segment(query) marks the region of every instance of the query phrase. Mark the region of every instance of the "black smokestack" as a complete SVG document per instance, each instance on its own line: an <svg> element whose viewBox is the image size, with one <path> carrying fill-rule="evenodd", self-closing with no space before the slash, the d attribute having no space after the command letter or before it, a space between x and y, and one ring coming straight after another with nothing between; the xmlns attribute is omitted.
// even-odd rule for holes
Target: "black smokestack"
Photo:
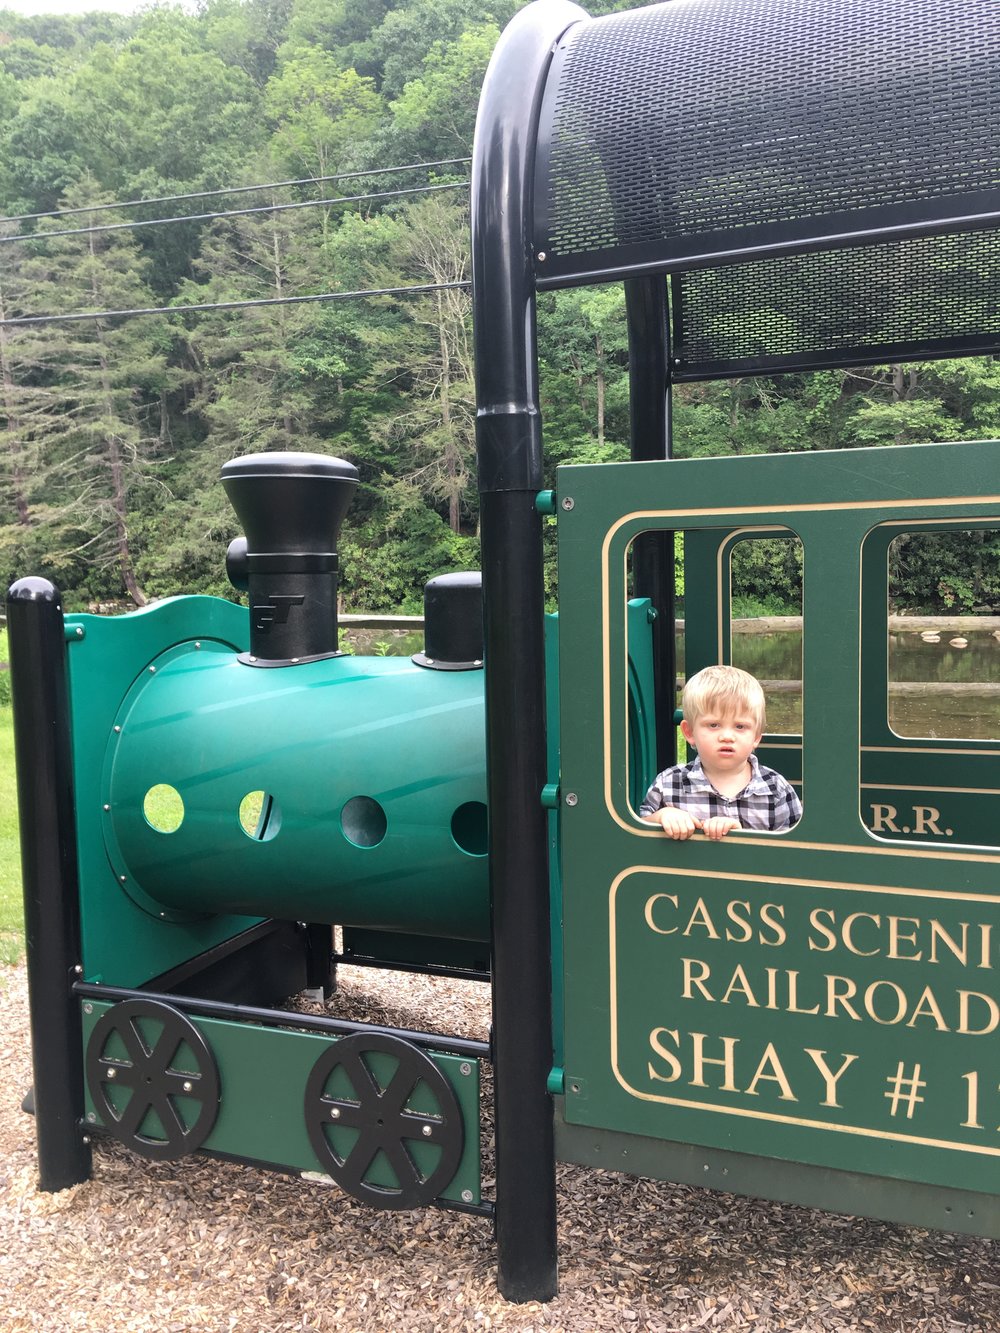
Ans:
<svg viewBox="0 0 1000 1333"><path fill-rule="evenodd" d="M250 658L256 666L277 666L339 652L337 609L338 571L337 545L340 527L358 484L358 470L346 460L315 454L287 452L248 455L226 463L221 470L223 486L246 534L245 551L241 540L233 543L226 561L232 582L248 591L250 608Z"/></svg>

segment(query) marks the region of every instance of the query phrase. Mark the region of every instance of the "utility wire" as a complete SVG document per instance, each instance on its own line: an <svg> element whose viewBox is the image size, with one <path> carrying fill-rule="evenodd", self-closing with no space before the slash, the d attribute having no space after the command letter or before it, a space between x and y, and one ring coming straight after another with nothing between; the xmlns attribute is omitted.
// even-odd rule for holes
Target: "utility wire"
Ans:
<svg viewBox="0 0 1000 1333"><path fill-rule="evenodd" d="M250 207L243 209L212 212L85 227L0 236L0 244L44 240L66 236L98 234L178 223L211 220L264 213L273 213L319 206L331 206L409 196L438 191L468 188L469 181L428 185L412 188L281 204Z"/></svg>
<svg viewBox="0 0 1000 1333"><path fill-rule="evenodd" d="M157 204L256 192L266 190L378 176L451 165L464 165L471 162L471 158L463 157L395 166L276 182L187 193L32 213L0 217L0 225L54 217L59 217Z"/></svg>
<svg viewBox="0 0 1000 1333"><path fill-rule="evenodd" d="M142 308L37 316L29 316L0 320L0 327L7 328L21 326L133 317L151 315L185 313L323 302L335 302L367 297L422 294L445 290L471 290L471 281L459 281L342 292L332 292L300 296Z"/></svg>

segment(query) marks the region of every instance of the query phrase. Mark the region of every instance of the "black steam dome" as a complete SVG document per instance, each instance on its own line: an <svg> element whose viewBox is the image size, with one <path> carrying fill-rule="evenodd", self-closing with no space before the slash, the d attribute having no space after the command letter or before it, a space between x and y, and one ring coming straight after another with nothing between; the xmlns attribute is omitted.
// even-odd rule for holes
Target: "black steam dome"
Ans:
<svg viewBox="0 0 1000 1333"><path fill-rule="evenodd" d="M468 670L482 667L484 634L483 628L482 579L480 571L471 571L440 575L425 584L424 597L425 642L423 652L411 657L417 665L440 670Z"/></svg>

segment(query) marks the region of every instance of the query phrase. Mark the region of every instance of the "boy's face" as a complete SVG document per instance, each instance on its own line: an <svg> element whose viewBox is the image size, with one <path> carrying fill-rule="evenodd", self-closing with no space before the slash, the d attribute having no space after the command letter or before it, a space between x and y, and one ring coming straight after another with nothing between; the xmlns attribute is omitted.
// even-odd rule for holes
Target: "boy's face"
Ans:
<svg viewBox="0 0 1000 1333"><path fill-rule="evenodd" d="M700 715L692 725L682 720L681 730L689 744L695 747L706 771L724 774L741 772L761 738L755 719L746 712L726 713L719 711L709 711Z"/></svg>

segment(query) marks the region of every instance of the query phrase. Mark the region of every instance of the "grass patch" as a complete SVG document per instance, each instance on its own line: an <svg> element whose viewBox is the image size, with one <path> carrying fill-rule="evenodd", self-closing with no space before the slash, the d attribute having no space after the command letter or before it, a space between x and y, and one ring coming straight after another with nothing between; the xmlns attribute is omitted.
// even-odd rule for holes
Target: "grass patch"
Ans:
<svg viewBox="0 0 1000 1333"><path fill-rule="evenodd" d="M12 709L3 705L0 709L0 964L17 962L23 943L23 909L21 887L20 853L14 759Z"/></svg>

